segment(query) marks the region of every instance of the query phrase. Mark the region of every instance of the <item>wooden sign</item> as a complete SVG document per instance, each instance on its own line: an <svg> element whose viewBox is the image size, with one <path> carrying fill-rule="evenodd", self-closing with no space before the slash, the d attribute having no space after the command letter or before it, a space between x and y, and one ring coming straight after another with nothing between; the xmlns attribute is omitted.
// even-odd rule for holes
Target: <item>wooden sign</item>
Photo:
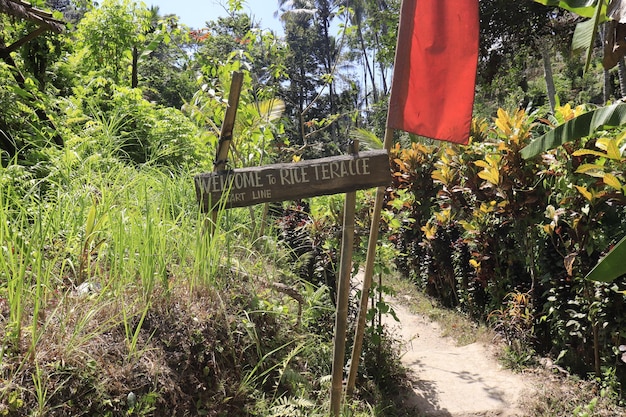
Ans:
<svg viewBox="0 0 626 417"><path fill-rule="evenodd" d="M385 150L359 152L358 154L331 157L293 163L285 163L195 175L195 185L198 202L202 204L203 211L208 212L217 207L234 208L257 204L348 192L387 184L391 182L388 154ZM223 196L226 200L222 201Z"/></svg>

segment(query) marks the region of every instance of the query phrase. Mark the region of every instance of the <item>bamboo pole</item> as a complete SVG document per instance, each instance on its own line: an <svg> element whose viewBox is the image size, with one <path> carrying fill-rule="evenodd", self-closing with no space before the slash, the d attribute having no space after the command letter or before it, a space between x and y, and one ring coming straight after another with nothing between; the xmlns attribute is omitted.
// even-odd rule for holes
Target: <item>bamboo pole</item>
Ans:
<svg viewBox="0 0 626 417"><path fill-rule="evenodd" d="M342 241L340 264L340 270L337 294L337 307L335 328L333 362L332 367L331 404L331 416L339 416L343 391L343 376L346 339L348 306L349 300L350 284L354 238L354 223L356 199L356 191L346 193L344 205L344 211ZM352 143L352 153L357 153L359 145L357 140Z"/></svg>
<svg viewBox="0 0 626 417"><path fill-rule="evenodd" d="M385 189L384 185L377 188L371 224L366 259L362 290L352 352L346 390L346 396L351 397L355 387L356 376L361 356L369 294L371 286L374 267L381 215L382 207L384 201ZM383 146L390 153L393 141L394 130L389 127L389 112L388 110L386 127ZM398 50L396 46L394 61L397 61L398 55ZM401 26L403 17L401 13L400 21Z"/></svg>
<svg viewBox="0 0 626 417"><path fill-rule="evenodd" d="M366 259L362 290L352 352L348 376L346 392L348 397L352 396L354 389L362 348L368 304L369 293L371 286L378 239L379 226L386 187L381 185L377 189L371 223ZM383 146L385 150L390 151L393 141L393 130L387 126Z"/></svg>

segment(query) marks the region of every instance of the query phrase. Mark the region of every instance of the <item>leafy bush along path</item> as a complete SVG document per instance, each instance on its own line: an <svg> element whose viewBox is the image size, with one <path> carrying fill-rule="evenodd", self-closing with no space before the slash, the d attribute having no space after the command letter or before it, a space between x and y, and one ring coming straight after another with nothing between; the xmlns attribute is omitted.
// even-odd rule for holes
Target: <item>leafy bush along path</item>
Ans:
<svg viewBox="0 0 626 417"><path fill-rule="evenodd" d="M479 342L457 347L452 338L442 337L439 325L422 315L413 313L396 298L390 301L400 322L396 322L389 314L382 319L393 335L402 341L402 363L408 370L413 391L401 395L402 408L412 410L420 416L439 416L458 417L481 416L487 417L498 416L509 417L526 415L518 408L519 401L531 388L529 379L505 369L500 365L486 346Z"/></svg>

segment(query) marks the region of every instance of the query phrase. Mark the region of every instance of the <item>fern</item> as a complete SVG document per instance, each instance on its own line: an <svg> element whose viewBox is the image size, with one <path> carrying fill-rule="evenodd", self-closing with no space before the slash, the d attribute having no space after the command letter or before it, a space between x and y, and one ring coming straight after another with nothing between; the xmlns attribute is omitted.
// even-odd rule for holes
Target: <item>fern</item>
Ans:
<svg viewBox="0 0 626 417"><path fill-rule="evenodd" d="M316 404L308 399L301 397L281 397L275 400L275 405L271 406L268 416L271 417L281 417L318 416L325 415L320 408L316 409Z"/></svg>

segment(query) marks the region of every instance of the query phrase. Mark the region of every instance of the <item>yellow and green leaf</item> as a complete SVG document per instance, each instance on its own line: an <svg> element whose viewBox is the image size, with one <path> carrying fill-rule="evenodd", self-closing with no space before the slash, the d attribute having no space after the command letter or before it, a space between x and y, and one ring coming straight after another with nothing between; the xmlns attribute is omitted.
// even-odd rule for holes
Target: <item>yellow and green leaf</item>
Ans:
<svg viewBox="0 0 626 417"><path fill-rule="evenodd" d="M603 182L607 185L619 191L623 191L623 186L619 179L613 175L609 173L605 173L603 177Z"/></svg>
<svg viewBox="0 0 626 417"><path fill-rule="evenodd" d="M576 189L590 202L593 202L593 196L592 194L586 187L575 185Z"/></svg>

